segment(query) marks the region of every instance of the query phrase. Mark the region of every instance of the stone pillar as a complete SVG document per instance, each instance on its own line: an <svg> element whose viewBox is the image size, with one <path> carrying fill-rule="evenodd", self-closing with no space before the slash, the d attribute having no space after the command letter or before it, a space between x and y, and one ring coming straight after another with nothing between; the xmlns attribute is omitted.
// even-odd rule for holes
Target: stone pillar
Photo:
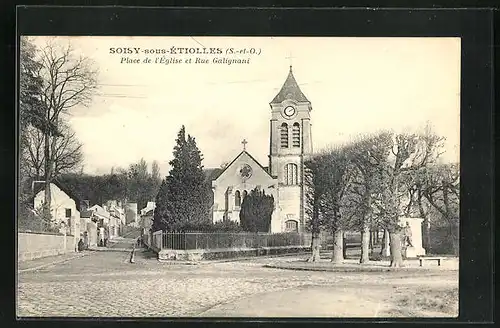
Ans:
<svg viewBox="0 0 500 328"><path fill-rule="evenodd" d="M388 230L384 230L383 244L382 247L382 256L387 257L391 256L390 255L390 238Z"/></svg>
<svg viewBox="0 0 500 328"><path fill-rule="evenodd" d="M404 228L408 222L411 230L412 236L411 236L413 247L408 246L405 251L405 255L407 258L411 258L419 256L425 255L425 250L422 243L422 223L424 220L420 218L400 218L400 225ZM402 232L402 236L403 238L404 229Z"/></svg>

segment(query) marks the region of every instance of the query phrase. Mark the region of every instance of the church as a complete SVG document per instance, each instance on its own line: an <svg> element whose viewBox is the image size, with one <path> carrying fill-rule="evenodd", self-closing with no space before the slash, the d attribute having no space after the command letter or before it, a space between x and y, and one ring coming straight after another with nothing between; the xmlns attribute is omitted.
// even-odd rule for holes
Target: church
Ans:
<svg viewBox="0 0 500 328"><path fill-rule="evenodd" d="M311 103L301 91L290 66L288 75L281 89L270 103L270 114L269 162L265 167L258 163L245 148L246 141L243 140L243 151L238 155L223 169L217 169L207 170L208 178L211 182L214 199L212 207L212 221L232 220L239 222L239 215L240 207L245 196L252 190L257 188L274 197L275 205L271 221L271 233L303 231L305 222L305 194L303 182L304 163L308 155L312 154L311 122L310 113L312 109Z"/></svg>

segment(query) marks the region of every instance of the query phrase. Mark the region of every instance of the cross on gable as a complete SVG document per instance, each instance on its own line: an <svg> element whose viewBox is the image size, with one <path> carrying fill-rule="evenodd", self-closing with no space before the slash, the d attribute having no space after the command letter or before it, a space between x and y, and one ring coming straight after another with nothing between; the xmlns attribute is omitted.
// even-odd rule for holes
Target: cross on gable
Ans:
<svg viewBox="0 0 500 328"><path fill-rule="evenodd" d="M243 149L245 152L246 148L246 144L249 143L245 140L247 139L243 139L243 141L241 142L243 145Z"/></svg>

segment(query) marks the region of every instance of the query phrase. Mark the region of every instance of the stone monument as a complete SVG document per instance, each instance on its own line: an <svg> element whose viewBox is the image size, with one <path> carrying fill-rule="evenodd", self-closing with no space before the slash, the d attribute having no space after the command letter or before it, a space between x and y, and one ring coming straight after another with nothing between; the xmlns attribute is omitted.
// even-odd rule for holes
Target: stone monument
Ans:
<svg viewBox="0 0 500 328"><path fill-rule="evenodd" d="M408 226L411 234L411 246L407 244L407 240L405 237L403 241L404 254L406 258L413 258L425 255L425 250L422 243L422 225L423 219L419 218L400 218L400 224L403 228L402 232L404 235L405 227Z"/></svg>

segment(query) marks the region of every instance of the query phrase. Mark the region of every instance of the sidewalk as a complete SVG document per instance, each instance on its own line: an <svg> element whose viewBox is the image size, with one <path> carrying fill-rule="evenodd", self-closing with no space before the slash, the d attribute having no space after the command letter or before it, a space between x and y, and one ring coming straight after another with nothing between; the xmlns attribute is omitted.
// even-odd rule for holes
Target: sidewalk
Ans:
<svg viewBox="0 0 500 328"><path fill-rule="evenodd" d="M28 261L18 262L18 273L25 272L33 271L52 265L65 262L85 256L89 255L89 252L85 251L81 252L74 252L53 256L40 258Z"/></svg>

